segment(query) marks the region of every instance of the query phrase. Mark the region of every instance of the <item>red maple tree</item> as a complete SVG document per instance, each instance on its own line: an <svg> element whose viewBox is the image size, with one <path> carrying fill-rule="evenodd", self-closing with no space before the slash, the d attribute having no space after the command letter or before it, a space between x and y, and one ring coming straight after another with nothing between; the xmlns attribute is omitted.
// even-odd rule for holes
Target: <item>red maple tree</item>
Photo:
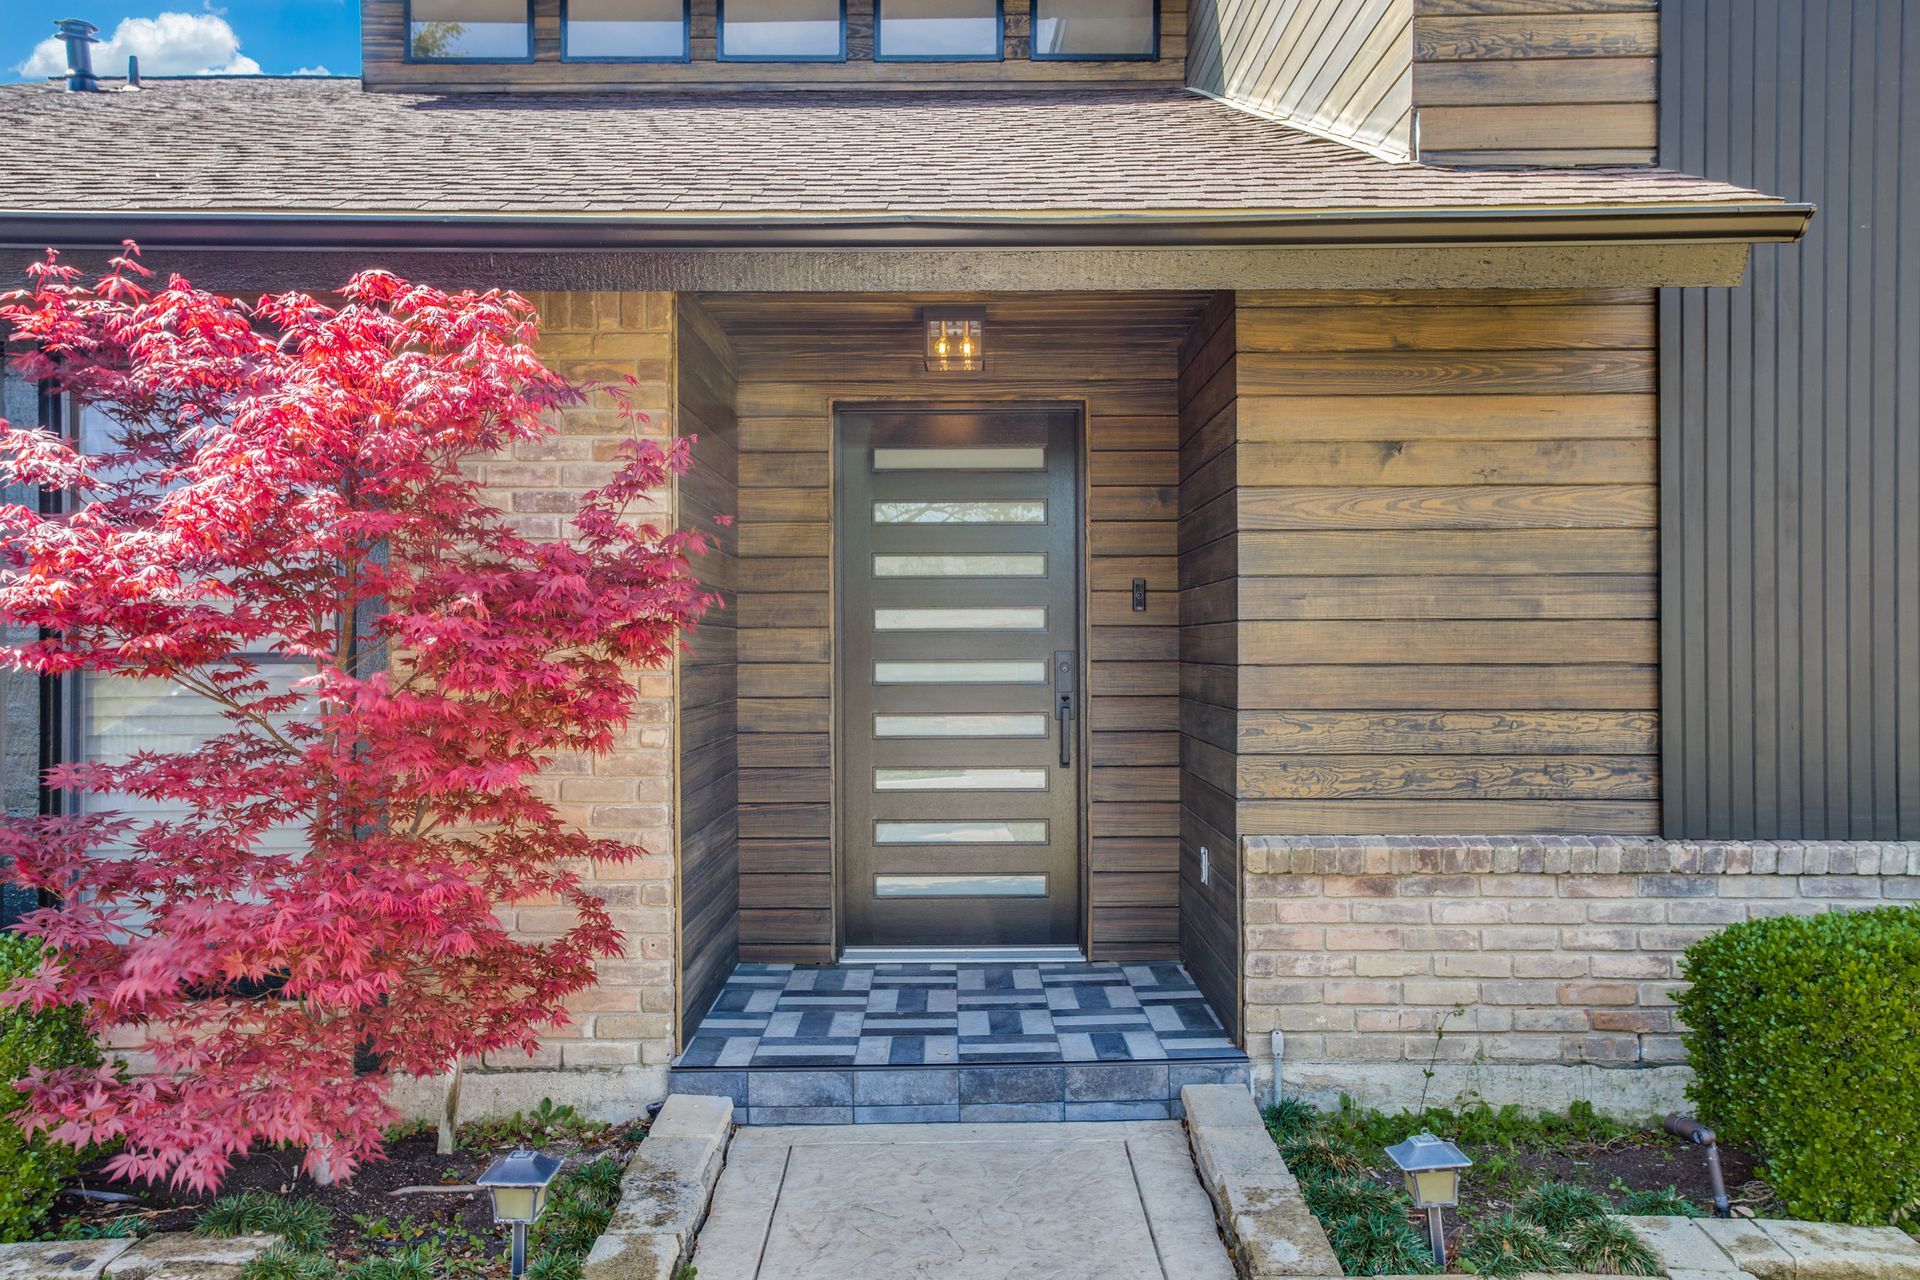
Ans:
<svg viewBox="0 0 1920 1280"><path fill-rule="evenodd" d="M686 445L634 440L604 486L581 501L568 541L533 542L499 517L461 462L548 434L550 416L587 395L539 361L534 307L511 292L438 292L374 270L353 277L336 306L293 292L245 304L174 279L149 291L132 246L91 284L49 253L26 290L0 298L0 318L25 349L17 367L115 422L113 449L88 457L48 430L0 426L0 481L65 494L64 514L0 507L0 620L42 631L0 658L31 673L161 679L218 709L228 727L191 749L55 768L49 784L90 801L74 813L8 822L0 840L19 881L59 896L23 926L50 946L53 962L0 1001L83 1006L96 1034L148 1055L150 1071L68 1070L31 1076L26 1123L73 1145L119 1141L111 1173L210 1189L254 1143L304 1146L307 1171L342 1178L380 1151L391 1074L434 1075L485 1052L533 1047L623 941L582 870L641 852L566 824L534 782L558 753L608 753L635 706L634 669L663 667L711 599L689 572L699 536L640 523L629 510L687 466ZM578 922L557 940L522 940L502 926L497 907L532 900L571 905ZM109 807L129 795L148 805L144 822Z"/></svg>

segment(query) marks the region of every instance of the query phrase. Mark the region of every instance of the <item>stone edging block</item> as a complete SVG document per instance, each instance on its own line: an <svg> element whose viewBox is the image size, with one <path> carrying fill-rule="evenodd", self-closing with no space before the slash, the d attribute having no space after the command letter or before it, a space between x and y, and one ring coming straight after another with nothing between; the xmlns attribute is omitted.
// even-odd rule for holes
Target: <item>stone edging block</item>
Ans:
<svg viewBox="0 0 1920 1280"><path fill-rule="evenodd" d="M1213 1202L1239 1274L1247 1280L1277 1280L1282 1277L1340 1277L1344 1273L1317 1218L1309 1211L1298 1185L1275 1146L1247 1089L1232 1085L1192 1085L1180 1090L1189 1140L1200 1179Z"/></svg>
<svg viewBox="0 0 1920 1280"><path fill-rule="evenodd" d="M621 1200L607 1228L587 1256L582 1280L670 1280L682 1260L690 1255L694 1236L704 1217L722 1168L732 1127L733 1102L727 1097L670 1095L623 1176Z"/></svg>
<svg viewBox="0 0 1920 1280"><path fill-rule="evenodd" d="M280 1237L266 1234L214 1239L185 1233L162 1233L139 1240L125 1239L0 1245L0 1280L233 1280L250 1261L279 1243Z"/></svg>
<svg viewBox="0 0 1920 1280"><path fill-rule="evenodd" d="M1665 1272L1679 1280L1735 1279L1744 1274L1760 1280L1920 1280L1920 1243L1894 1227L1867 1227L1773 1219L1695 1219L1630 1216L1623 1219L1657 1255Z"/></svg>

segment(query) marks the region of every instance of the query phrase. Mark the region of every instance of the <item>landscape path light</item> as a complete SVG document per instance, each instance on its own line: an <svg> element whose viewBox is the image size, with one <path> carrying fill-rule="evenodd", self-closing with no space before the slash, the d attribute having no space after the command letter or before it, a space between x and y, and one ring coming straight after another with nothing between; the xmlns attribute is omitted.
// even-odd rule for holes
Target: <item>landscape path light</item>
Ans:
<svg viewBox="0 0 1920 1280"><path fill-rule="evenodd" d="M511 1275L517 1280L525 1273L527 1229L545 1211L550 1185L562 1167L562 1161L522 1147L496 1159L476 1182L490 1193L495 1224L510 1226L512 1231Z"/></svg>
<svg viewBox="0 0 1920 1280"><path fill-rule="evenodd" d="M1458 1205L1460 1173L1474 1163L1458 1147L1429 1133L1421 1133L1385 1150L1403 1173L1407 1192L1416 1206L1426 1211L1431 1248L1436 1262L1444 1269L1447 1260L1442 1210Z"/></svg>

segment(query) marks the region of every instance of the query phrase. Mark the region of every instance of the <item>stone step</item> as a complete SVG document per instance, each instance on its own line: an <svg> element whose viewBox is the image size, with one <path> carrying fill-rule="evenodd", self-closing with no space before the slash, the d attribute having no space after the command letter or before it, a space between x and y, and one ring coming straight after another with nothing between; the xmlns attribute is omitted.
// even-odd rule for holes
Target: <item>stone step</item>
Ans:
<svg viewBox="0 0 1920 1280"><path fill-rule="evenodd" d="M1250 1085L1250 1065L1244 1055L1151 1063L1134 1062L848 1068L675 1068L670 1074L670 1094L730 1097L738 1123L751 1125L1099 1121L1160 1120L1181 1118L1180 1089L1197 1084Z"/></svg>

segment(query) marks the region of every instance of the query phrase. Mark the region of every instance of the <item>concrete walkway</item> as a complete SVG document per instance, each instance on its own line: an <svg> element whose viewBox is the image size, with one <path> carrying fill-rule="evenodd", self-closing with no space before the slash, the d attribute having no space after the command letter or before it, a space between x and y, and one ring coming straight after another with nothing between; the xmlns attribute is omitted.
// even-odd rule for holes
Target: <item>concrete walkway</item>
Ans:
<svg viewBox="0 0 1920 1280"><path fill-rule="evenodd" d="M1179 1121L1092 1124L898 1125L745 1128L736 1131L693 1259L701 1280L852 1280L856 1278L967 1280L1233 1280L1234 1272Z"/></svg>

